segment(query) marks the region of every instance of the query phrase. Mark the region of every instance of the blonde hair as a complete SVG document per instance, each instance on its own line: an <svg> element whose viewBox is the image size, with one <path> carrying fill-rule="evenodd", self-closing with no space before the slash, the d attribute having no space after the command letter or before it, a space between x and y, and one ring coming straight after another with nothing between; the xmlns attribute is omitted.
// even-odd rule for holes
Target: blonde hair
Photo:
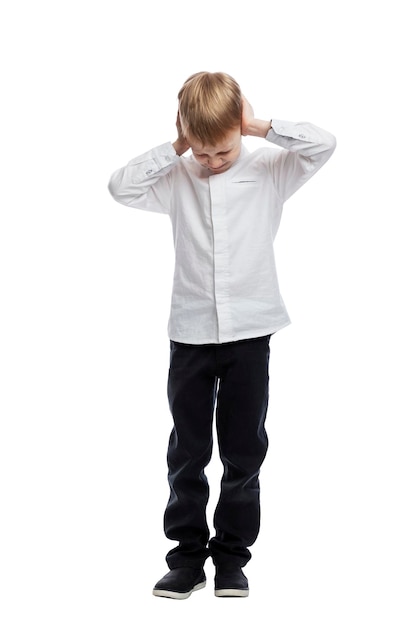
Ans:
<svg viewBox="0 0 417 626"><path fill-rule="evenodd" d="M187 137L191 136L199 141L204 145L214 145L220 140L224 139L228 131L241 125L242 96L240 86L230 75L220 72L213 73L207 72L200 72L188 77L178 94L179 110L183 134Z"/></svg>

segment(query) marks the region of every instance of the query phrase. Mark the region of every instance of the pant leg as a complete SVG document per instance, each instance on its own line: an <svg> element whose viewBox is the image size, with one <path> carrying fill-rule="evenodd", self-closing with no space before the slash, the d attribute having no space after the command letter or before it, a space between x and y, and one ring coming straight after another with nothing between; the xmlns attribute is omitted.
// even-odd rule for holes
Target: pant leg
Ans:
<svg viewBox="0 0 417 626"><path fill-rule="evenodd" d="M168 382L168 395L174 426L170 436L167 457L170 494L164 517L164 530L168 538L180 542L177 547L169 551L166 558L169 567L192 566L198 567L203 564L209 554L208 547L209 531L206 519L206 509L209 493L208 483L204 470L211 458L213 442L213 417L217 380L213 369L214 359L213 349L207 346L192 346L171 342L171 355Z"/></svg>
<svg viewBox="0 0 417 626"><path fill-rule="evenodd" d="M269 370L269 337L240 342L230 345L219 346L220 381L217 400L216 421L220 456L224 469L219 500L214 516L215 536L210 542L210 548L214 563L231 563L244 566L251 557L248 547L254 543L259 533L260 521L260 497L259 476L260 468L267 452L268 442L265 425L268 404Z"/></svg>

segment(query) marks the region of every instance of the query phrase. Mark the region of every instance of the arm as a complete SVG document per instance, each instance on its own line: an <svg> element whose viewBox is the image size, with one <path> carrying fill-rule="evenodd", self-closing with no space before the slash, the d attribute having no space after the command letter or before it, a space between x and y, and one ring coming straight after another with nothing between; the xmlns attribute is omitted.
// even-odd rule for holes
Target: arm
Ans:
<svg viewBox="0 0 417 626"><path fill-rule="evenodd" d="M269 121L260 120L254 117L253 109L244 97L242 103L242 135L249 135L262 137L284 149L277 157L276 162L277 166L274 173L282 200L287 199L325 164L335 150L336 140L332 134L308 122L302 122L296 123L273 119Z"/></svg>
<svg viewBox="0 0 417 626"><path fill-rule="evenodd" d="M168 213L170 204L170 183L168 175L178 162L180 157L189 147L183 135L179 121L177 116L177 124L178 138L172 143L165 143L133 159L129 163L112 174L108 187L110 192L114 199L122 204L133 207L157 212Z"/></svg>
<svg viewBox="0 0 417 626"><path fill-rule="evenodd" d="M167 175L175 165L178 158L171 143L165 143L129 161L127 165L117 170L112 174L108 186L109 192L118 203L135 208L164 213L169 213L169 198L170 194L169 183Z"/></svg>

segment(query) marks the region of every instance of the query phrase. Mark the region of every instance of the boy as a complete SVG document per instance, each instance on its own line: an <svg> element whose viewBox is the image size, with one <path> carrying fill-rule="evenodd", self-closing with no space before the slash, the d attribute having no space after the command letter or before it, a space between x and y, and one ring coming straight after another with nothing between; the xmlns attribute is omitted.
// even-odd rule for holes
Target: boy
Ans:
<svg viewBox="0 0 417 626"><path fill-rule="evenodd" d="M170 317L168 329L171 350L168 383L168 398L174 424L168 447L168 475L170 495L164 517L164 529L167 537L179 543L165 557L170 571L154 586L153 595L180 599L205 586L204 562L211 555L215 566L215 595L244 597L249 594L248 581L242 570L251 557L248 547L254 543L259 531L259 474L268 446L265 424L268 401L269 336L291 322L280 295L276 273L273 244L278 228L284 202L328 160L335 147L335 137L311 124L257 119L235 80L228 74L201 72L190 76L178 94L177 140L157 147L134 159L113 174L109 184L110 192L117 201L128 206L168 214L172 222L175 251L175 266ZM219 500L214 515L215 536L210 539L206 516L209 488L204 470L212 456L212 425L215 406L219 453L224 469ZM250 154L242 144L241 135L261 136L281 149L261 148ZM182 157L190 148L192 156Z"/></svg>

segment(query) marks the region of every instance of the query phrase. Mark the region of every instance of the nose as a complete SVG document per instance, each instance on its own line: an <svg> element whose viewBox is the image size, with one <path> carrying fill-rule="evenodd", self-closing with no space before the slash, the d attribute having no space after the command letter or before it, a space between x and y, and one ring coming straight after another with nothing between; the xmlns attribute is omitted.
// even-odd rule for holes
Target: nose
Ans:
<svg viewBox="0 0 417 626"><path fill-rule="evenodd" d="M215 169L216 169L222 166L223 164L223 159L220 157L209 157L208 162L208 167Z"/></svg>

